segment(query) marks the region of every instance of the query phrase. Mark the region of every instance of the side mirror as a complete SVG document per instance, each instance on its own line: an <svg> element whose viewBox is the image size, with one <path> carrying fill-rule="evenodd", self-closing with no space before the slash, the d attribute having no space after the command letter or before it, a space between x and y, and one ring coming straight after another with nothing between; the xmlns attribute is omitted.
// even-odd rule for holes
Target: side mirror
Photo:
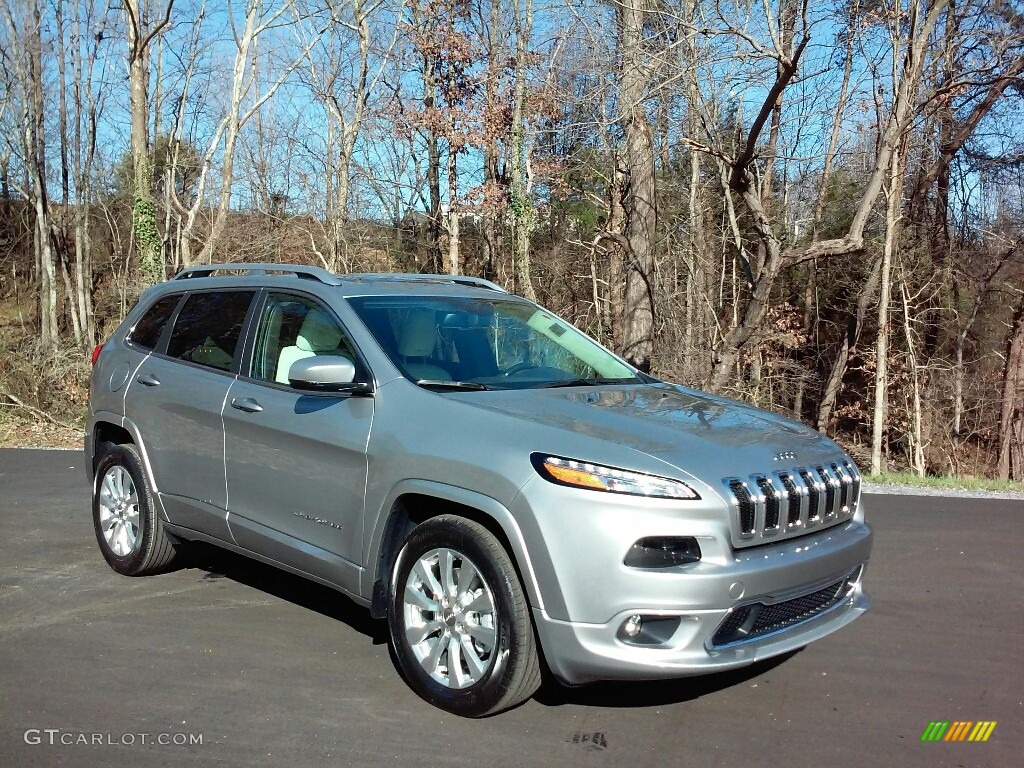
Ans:
<svg viewBox="0 0 1024 768"><path fill-rule="evenodd" d="M297 388L324 391L340 391L344 390L368 392L368 385L354 383L356 372L355 364L349 358L338 355L323 355L300 359L291 364L288 375L290 384Z"/></svg>

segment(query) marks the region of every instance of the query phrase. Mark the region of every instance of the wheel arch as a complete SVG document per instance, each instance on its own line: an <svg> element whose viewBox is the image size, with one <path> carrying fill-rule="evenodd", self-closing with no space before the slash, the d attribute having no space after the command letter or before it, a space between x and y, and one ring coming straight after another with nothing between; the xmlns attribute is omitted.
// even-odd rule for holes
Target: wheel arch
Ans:
<svg viewBox="0 0 1024 768"><path fill-rule="evenodd" d="M97 413L91 429L92 456L88 457L92 471L92 481L95 482L95 472L103 453L103 443L118 445L132 443L140 457L158 507L166 521L167 517L159 498L157 482L153 472L145 442L142 438L137 426L130 419L112 414Z"/></svg>
<svg viewBox="0 0 1024 768"><path fill-rule="evenodd" d="M403 542L412 529L429 519L444 514L453 514L480 523L497 538L511 559L532 607L544 608L536 575L520 527L508 509L495 499L463 488L421 480L411 480L400 484L392 492L383 506L366 553L366 577L372 580L371 613L376 619L385 617L391 571Z"/></svg>

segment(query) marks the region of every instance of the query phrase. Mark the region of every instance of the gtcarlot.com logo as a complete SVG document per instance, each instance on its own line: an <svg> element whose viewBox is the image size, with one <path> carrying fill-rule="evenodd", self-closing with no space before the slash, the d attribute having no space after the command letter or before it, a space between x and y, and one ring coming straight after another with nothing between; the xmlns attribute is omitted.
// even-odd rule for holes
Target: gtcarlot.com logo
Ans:
<svg viewBox="0 0 1024 768"><path fill-rule="evenodd" d="M22 737L27 745L70 746L125 746L148 745L173 746L194 746L203 744L203 733L165 732L156 733L140 732L90 732L48 728L44 729L26 729Z"/></svg>
<svg viewBox="0 0 1024 768"><path fill-rule="evenodd" d="M961 742L965 741L982 742L987 741L993 732L997 721L931 721L921 737L921 742L936 742L940 741L953 742Z"/></svg>

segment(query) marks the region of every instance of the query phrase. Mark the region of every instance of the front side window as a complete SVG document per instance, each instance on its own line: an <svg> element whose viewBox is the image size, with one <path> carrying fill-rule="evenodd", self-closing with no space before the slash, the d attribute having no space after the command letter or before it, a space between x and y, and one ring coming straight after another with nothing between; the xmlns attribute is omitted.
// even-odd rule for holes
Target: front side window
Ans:
<svg viewBox="0 0 1024 768"><path fill-rule="evenodd" d="M240 338L249 306L254 295L254 291L224 291L191 294L177 316L167 350L169 356L225 371L231 370L235 355L241 353Z"/></svg>
<svg viewBox="0 0 1024 768"><path fill-rule="evenodd" d="M518 300L433 296L368 296L349 298L350 304L387 354L408 379L427 385L458 383L474 389L522 388L635 382L639 380L631 368L574 327L534 305Z"/></svg>
<svg viewBox="0 0 1024 768"><path fill-rule="evenodd" d="M263 307L257 333L250 373L251 378L288 385L290 365L299 360L320 355L344 356L356 363L357 359L340 325L331 313L314 301L302 297L281 293L270 293Z"/></svg>
<svg viewBox="0 0 1024 768"><path fill-rule="evenodd" d="M152 350L156 348L163 330L178 304L182 294L174 294L160 299L149 308L131 330L127 339L133 346L146 350Z"/></svg>

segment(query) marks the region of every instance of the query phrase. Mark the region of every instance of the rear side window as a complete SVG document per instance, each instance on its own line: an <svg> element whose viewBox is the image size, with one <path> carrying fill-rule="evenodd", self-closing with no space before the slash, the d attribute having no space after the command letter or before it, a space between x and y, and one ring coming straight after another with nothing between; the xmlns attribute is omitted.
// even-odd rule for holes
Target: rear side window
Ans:
<svg viewBox="0 0 1024 768"><path fill-rule="evenodd" d="M197 293L189 296L177 317L168 346L167 354L172 357L227 371L231 369L236 354L241 352L239 341L245 320L254 292L250 291L229 291L223 292Z"/></svg>
<svg viewBox="0 0 1024 768"><path fill-rule="evenodd" d="M182 294L177 294L164 297L159 300L148 309L130 332L128 340L133 346L147 350L152 350L156 348L163 330L178 304Z"/></svg>

